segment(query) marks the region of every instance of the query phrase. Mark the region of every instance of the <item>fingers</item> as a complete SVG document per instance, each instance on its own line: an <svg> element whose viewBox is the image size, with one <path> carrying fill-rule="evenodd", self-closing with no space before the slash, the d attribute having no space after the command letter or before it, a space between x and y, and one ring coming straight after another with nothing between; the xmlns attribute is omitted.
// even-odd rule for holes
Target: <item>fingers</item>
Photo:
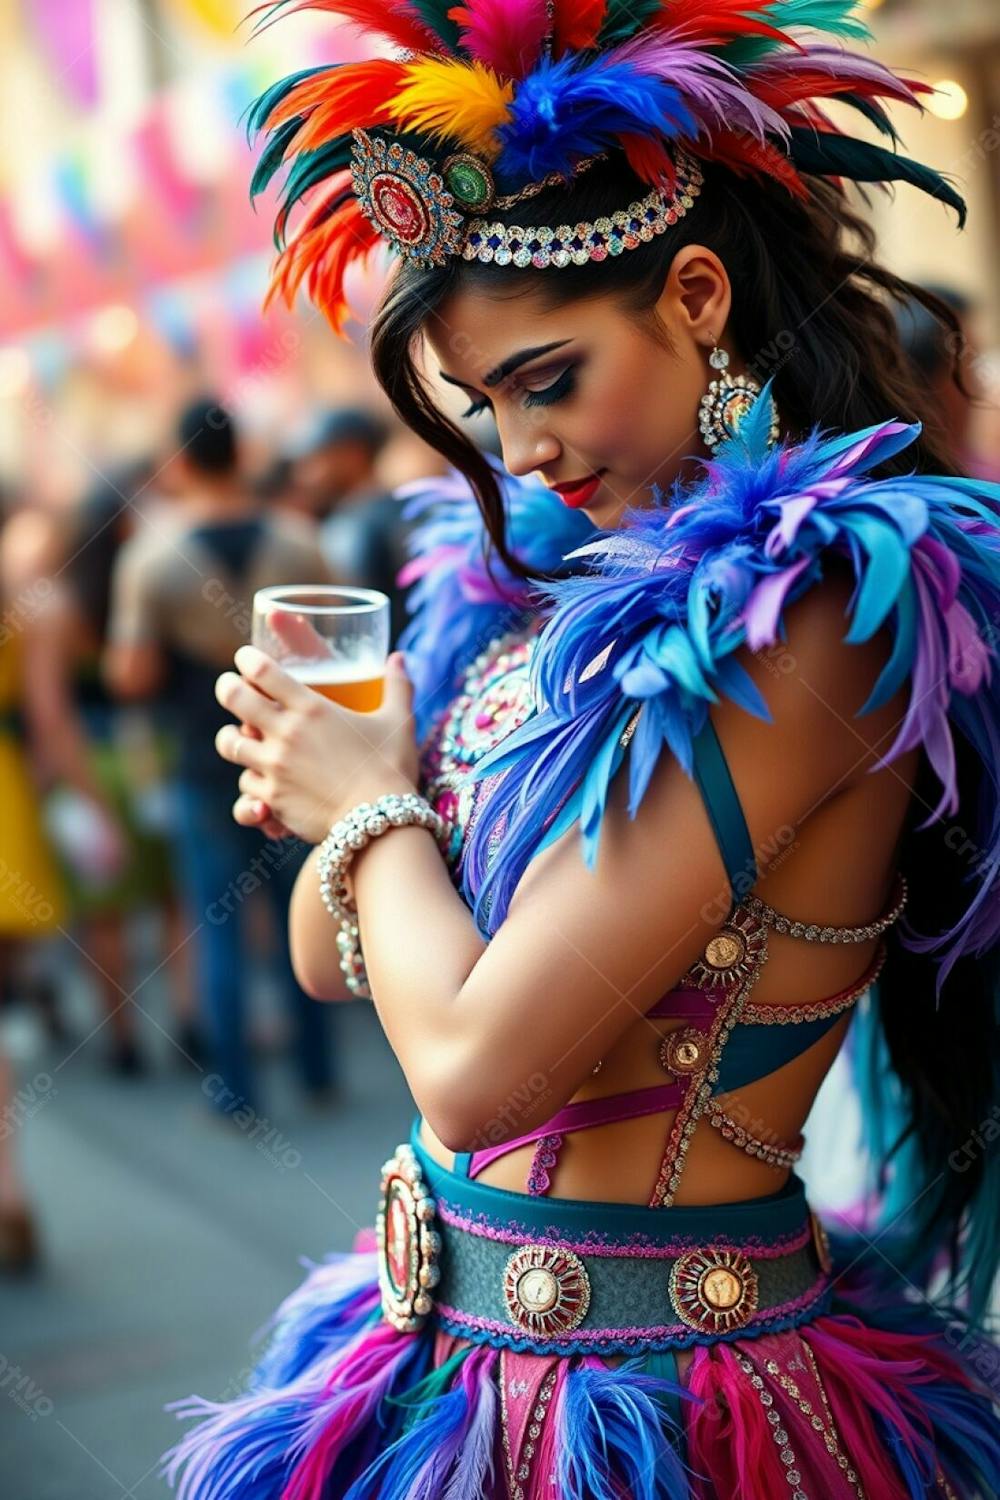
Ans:
<svg viewBox="0 0 1000 1500"><path fill-rule="evenodd" d="M324 638L314 627L307 616L290 610L272 609L267 614L266 625L281 642L290 654L308 658L321 657L329 654L329 648Z"/></svg>
<svg viewBox="0 0 1000 1500"><path fill-rule="evenodd" d="M218 677L215 686L215 695L218 702L231 713L254 731L272 729L280 712L279 706L235 672L225 672Z"/></svg>
<svg viewBox="0 0 1000 1500"><path fill-rule="evenodd" d="M277 662L253 646L242 646L235 654L235 664L245 680L280 706L289 708L304 707L312 702L310 690L281 668ZM259 714L245 714L250 722L261 723Z"/></svg>
<svg viewBox="0 0 1000 1500"><path fill-rule="evenodd" d="M241 795L233 805L233 819L242 826L256 828L268 838L277 841L287 838L290 834L285 825L271 815L270 810L265 803L254 797Z"/></svg>
<svg viewBox="0 0 1000 1500"><path fill-rule="evenodd" d="M236 724L226 724L217 732L215 739L215 748L222 758L236 765L250 767L259 772L264 769L264 749L261 741L242 734Z"/></svg>

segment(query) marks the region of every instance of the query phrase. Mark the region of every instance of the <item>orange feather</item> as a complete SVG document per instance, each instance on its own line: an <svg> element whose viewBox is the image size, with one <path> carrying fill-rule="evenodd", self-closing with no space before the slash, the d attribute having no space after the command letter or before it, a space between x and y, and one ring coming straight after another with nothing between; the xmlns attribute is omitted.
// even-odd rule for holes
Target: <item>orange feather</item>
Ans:
<svg viewBox="0 0 1000 1500"><path fill-rule="evenodd" d="M357 200L351 197L327 217L318 214L319 222L304 225L295 239L278 258L274 267L264 303L264 312L279 296L290 309L303 282L311 300L326 316L334 332L340 336L349 308L344 293L344 281L349 266L358 258L367 257L380 240L379 232L363 213Z"/></svg>
<svg viewBox="0 0 1000 1500"><path fill-rule="evenodd" d="M294 137L289 153L310 149L350 132L355 127L386 123L389 119L388 110L405 75L405 64L391 60L376 59L331 69L304 81L287 95L270 114L266 123L268 129L275 129L289 120L304 115L303 125Z"/></svg>

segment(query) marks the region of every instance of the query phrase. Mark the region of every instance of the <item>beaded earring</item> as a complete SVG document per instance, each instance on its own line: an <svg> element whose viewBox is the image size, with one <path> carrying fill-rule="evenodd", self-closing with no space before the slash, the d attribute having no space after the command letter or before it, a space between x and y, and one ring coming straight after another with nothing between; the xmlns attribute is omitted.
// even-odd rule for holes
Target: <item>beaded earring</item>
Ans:
<svg viewBox="0 0 1000 1500"><path fill-rule="evenodd" d="M718 443L736 434L742 421L761 394L761 386L749 376L727 374L731 357L719 344L712 333L713 348L709 356L709 365L720 374L718 379L712 379L699 405L699 423L703 441L710 450ZM773 399L769 397L771 410L770 443L777 443L780 433L777 411Z"/></svg>

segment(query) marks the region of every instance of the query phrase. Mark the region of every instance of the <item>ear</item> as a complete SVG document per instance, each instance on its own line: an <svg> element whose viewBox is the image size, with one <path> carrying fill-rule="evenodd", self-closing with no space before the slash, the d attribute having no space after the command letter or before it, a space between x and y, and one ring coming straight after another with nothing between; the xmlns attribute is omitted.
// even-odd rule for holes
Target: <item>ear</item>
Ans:
<svg viewBox="0 0 1000 1500"><path fill-rule="evenodd" d="M714 337L720 343L729 317L732 299L731 285L725 268L716 253L703 245L689 245L679 250L671 263L656 309L669 327L684 330L692 340L700 345L711 346Z"/></svg>

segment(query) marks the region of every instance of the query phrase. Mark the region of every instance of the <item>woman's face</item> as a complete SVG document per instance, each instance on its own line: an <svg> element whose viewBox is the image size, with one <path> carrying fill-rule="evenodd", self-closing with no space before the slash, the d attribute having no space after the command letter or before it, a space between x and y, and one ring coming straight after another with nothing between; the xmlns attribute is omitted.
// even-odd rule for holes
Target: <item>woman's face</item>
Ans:
<svg viewBox="0 0 1000 1500"><path fill-rule="evenodd" d="M707 455L698 428L698 404L715 372L707 365L714 335L724 347L730 296L728 277L713 251L690 245L675 255L656 309L674 347L666 348L610 298L592 299L549 311L535 292L516 297L490 296L472 289L458 291L444 303L426 328L432 358L428 366L469 396L468 413L493 408L506 468L516 477L537 473L552 488L599 477L599 482L562 495L564 503L584 511L601 528L617 526L626 507L649 504L653 482L664 488L695 469L695 459Z"/></svg>

